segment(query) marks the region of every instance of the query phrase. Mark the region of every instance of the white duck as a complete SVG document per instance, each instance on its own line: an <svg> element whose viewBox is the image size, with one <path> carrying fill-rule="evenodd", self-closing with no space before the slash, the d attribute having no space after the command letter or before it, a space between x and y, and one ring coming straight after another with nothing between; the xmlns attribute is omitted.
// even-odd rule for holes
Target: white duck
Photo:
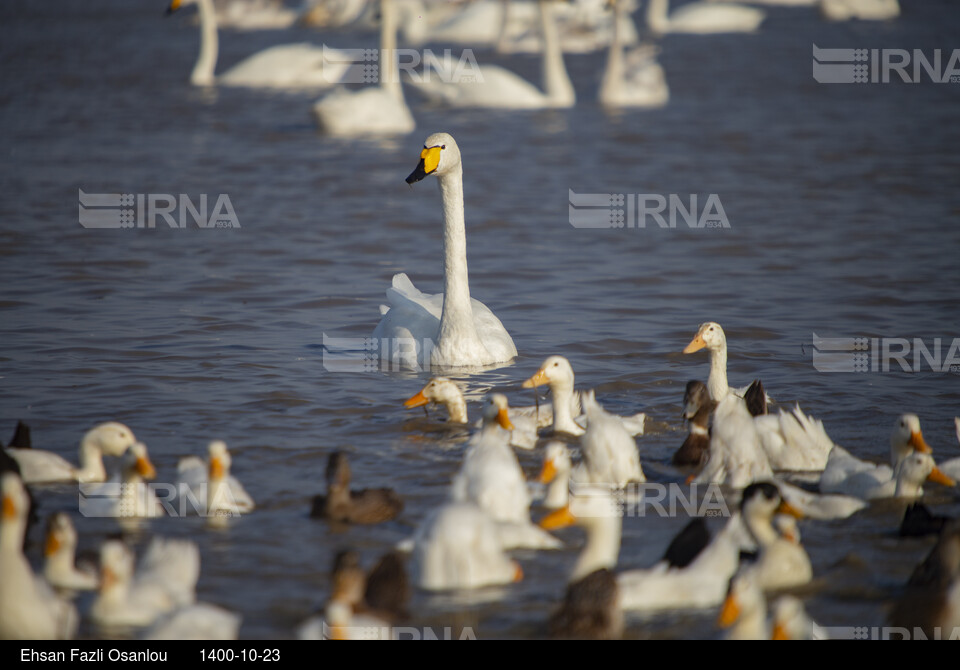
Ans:
<svg viewBox="0 0 960 670"><path fill-rule="evenodd" d="M196 584L199 574L199 552L196 544L186 541L154 538L134 575L134 553L120 540L109 540L101 546L101 580L100 591L90 610L91 618L96 625L110 629L150 626L163 615L194 602Z"/></svg>
<svg viewBox="0 0 960 670"><path fill-rule="evenodd" d="M832 21L843 21L852 19L865 20L891 20L900 16L900 8L898 0L819 0L819 7L821 15L826 19Z"/></svg>
<svg viewBox="0 0 960 670"><path fill-rule="evenodd" d="M772 468L776 470L805 471L823 470L826 466L829 455L834 446L833 441L826 432L821 421L805 414L797 404L791 412L782 410L777 414L764 414L753 418L764 450Z"/></svg>
<svg viewBox="0 0 960 670"><path fill-rule="evenodd" d="M727 376L727 344L724 331L717 322L707 322L700 326L696 335L683 350L683 354L690 354L706 348L709 354L710 370L707 384L711 399L718 402L731 393L742 398L749 387L735 388L728 385ZM772 402L768 395L767 401Z"/></svg>
<svg viewBox="0 0 960 670"><path fill-rule="evenodd" d="M75 564L75 554L77 543L77 533L68 515L63 512L57 512L48 519L44 549L45 560L43 577L55 588L68 591L91 590L98 588L99 582L96 572L78 569Z"/></svg>
<svg viewBox="0 0 960 670"><path fill-rule="evenodd" d="M822 493L844 493L850 490L864 491L874 486L894 479L894 469L903 460L915 451L928 454L933 452L923 438L919 418L914 414L901 414L895 422L890 437L890 465L881 464L860 460L838 445L831 450L826 466L820 478L819 487Z"/></svg>
<svg viewBox="0 0 960 670"><path fill-rule="evenodd" d="M468 107L518 109L567 108L574 106L576 99L574 89L564 65L563 55L553 14L554 10L551 0L538 0L544 44L542 55L542 91L517 75L499 66L486 65L475 68L470 81L457 81L457 76L430 76L410 83L431 102L453 107Z"/></svg>
<svg viewBox="0 0 960 670"><path fill-rule="evenodd" d="M689 3L669 14L668 0L648 0L646 20L651 31L658 34L679 33L707 34L737 32L755 32L766 17L765 12L758 9L741 5L723 3L697 2Z"/></svg>
<svg viewBox="0 0 960 670"><path fill-rule="evenodd" d="M587 481L621 488L632 482L645 482L646 478L643 472L636 443L632 435L627 431L619 417L607 413L595 399L593 391L585 391L581 397L587 420L587 427L580 439L582 458L582 463Z"/></svg>
<svg viewBox="0 0 960 670"><path fill-rule="evenodd" d="M22 551L29 503L26 491L20 479L16 474L7 472L0 477L0 639L39 640L72 638L76 632L78 620L76 611L72 604L61 599L43 579L35 575Z"/></svg>
<svg viewBox="0 0 960 670"><path fill-rule="evenodd" d="M444 218L443 241L444 263L444 293L429 295L418 291L404 273L395 275L387 295L390 307L381 306L382 318L372 337L381 343L381 348L403 341L416 343L416 351L401 359L401 364L410 367L479 367L508 362L518 354L512 339L498 318L482 303L470 297L467 265L461 153L453 137L445 133L436 133L426 139L417 169L407 178L407 183L414 183L431 174L437 175L442 197Z"/></svg>
<svg viewBox="0 0 960 670"><path fill-rule="evenodd" d="M575 435L582 435L587 425L587 415L581 413L581 398L579 393L574 391L574 373L568 360L564 356L555 355L547 358L535 374L522 383L523 388L533 388L545 385L549 386L552 401L551 406L553 413L553 431ZM638 413L628 417L618 417L626 431L632 436L642 435L645 427L645 413Z"/></svg>
<svg viewBox="0 0 960 670"><path fill-rule="evenodd" d="M545 446L542 468L537 482L547 485L546 492L542 504L544 508L553 510L565 507L568 502L570 481L572 466L570 451L565 443L558 441L552 441Z"/></svg>
<svg viewBox="0 0 960 670"><path fill-rule="evenodd" d="M429 403L442 405L447 410L451 423L468 424L467 406L463 393L455 381L445 377L434 377L415 395L405 401L404 406L409 409L423 406ZM529 450L535 447L538 439L537 428L548 424L552 418L552 411L548 403L538 415L536 407L528 407L520 408L510 407L508 416L513 427L510 431L509 445L519 448ZM482 428L482 418L475 425Z"/></svg>
<svg viewBox="0 0 960 670"><path fill-rule="evenodd" d="M502 394L493 393L484 400L483 427L471 440L460 470L453 480L450 499L457 502L472 502L488 513L501 529L501 538L506 549L519 547L553 549L562 546L559 541L531 523L529 518L530 494L521 468L515 454L506 441L507 435L500 429L511 430L507 400Z"/></svg>
<svg viewBox="0 0 960 670"><path fill-rule="evenodd" d="M796 597L789 595L782 595L774 602L771 621L772 627L771 638L775 640L819 640L830 639L826 631L808 616L801 601Z"/></svg>
<svg viewBox="0 0 960 670"><path fill-rule="evenodd" d="M481 588L486 586L501 585L521 580L523 573L518 563L510 559L505 552L497 525L489 515L473 503L450 502L431 512L418 529L414 538L412 569L414 583L421 589L432 591Z"/></svg>
<svg viewBox="0 0 960 670"><path fill-rule="evenodd" d="M337 50L305 43L276 46L255 54L216 77L215 72L218 55L218 37L215 8L212 0L172 0L167 13L173 13L185 5L196 4L199 12L201 37L199 55L191 74L190 81L194 86L211 86L215 85L272 88L326 88L338 82L351 65L351 57Z"/></svg>
<svg viewBox="0 0 960 670"><path fill-rule="evenodd" d="M607 107L632 107L653 108L665 106L670 98L664 70L656 60L657 47L650 45L638 47L626 54L623 51L621 22L625 19L622 6L625 0L613 0L615 19L613 26L613 39L610 45L605 69L598 94L599 103Z"/></svg>
<svg viewBox="0 0 960 670"><path fill-rule="evenodd" d="M732 393L726 395L716 406L707 462L699 473L691 480L698 483L724 483L735 488L741 488L755 481L772 478L773 472L752 416L749 413L743 400Z"/></svg>
<svg viewBox="0 0 960 670"><path fill-rule="evenodd" d="M178 464L177 493L182 502L180 508L185 513L204 513L212 517L235 516L252 511L255 505L253 499L236 478L229 473L232 459L225 442L216 440L209 443L207 463L194 456L182 458Z"/></svg>
<svg viewBox="0 0 960 670"><path fill-rule="evenodd" d="M320 130L324 134L341 137L371 137L405 135L415 130L415 121L405 101L399 74L398 56L396 46L396 18L393 0L380 0L381 18L379 84L358 90L338 88L317 101L313 107L313 114Z"/></svg>
<svg viewBox="0 0 960 670"><path fill-rule="evenodd" d="M94 482L106 481L106 471L103 464L103 455L119 457L136 441L132 431L122 423L108 422L100 424L87 432L81 440L79 451L80 467L75 467L56 453L33 449L9 448L5 451L19 464L23 481L28 484L35 484L65 481Z"/></svg>
<svg viewBox="0 0 960 670"><path fill-rule="evenodd" d="M740 572L730 580L729 589L717 620L717 626L729 629L725 636L726 640L770 640L771 633L767 618L767 605L763 590L754 574L747 572Z"/></svg>
<svg viewBox="0 0 960 670"><path fill-rule="evenodd" d="M136 442L129 449L122 462L120 482L113 481L87 488L83 491L82 508L84 516L128 518L151 518L165 516L166 512L153 489L144 482L155 478L156 472L143 443Z"/></svg>
<svg viewBox="0 0 960 670"><path fill-rule="evenodd" d="M749 486L744 492L743 496L753 496L753 503L743 508L743 520L748 532L758 548L757 560L744 569L755 577L757 584L765 591L773 591L796 587L808 583L812 578L812 568L809 557L800 543L798 530L793 519L801 517L803 513L784 500L777 486L767 481Z"/></svg>
<svg viewBox="0 0 960 670"><path fill-rule="evenodd" d="M926 480L950 487L955 486L956 482L947 476L936 467L934 460L929 454L914 452L902 460L894 470L891 478L885 481L876 482L865 479L852 478L841 485L841 491L846 494L868 500L893 497L898 498L916 498L923 495L923 485Z"/></svg>

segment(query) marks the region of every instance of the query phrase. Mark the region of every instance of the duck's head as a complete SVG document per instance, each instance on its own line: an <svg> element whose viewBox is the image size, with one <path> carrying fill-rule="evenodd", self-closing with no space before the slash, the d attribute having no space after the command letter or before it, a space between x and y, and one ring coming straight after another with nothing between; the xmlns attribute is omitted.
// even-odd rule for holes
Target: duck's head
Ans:
<svg viewBox="0 0 960 670"><path fill-rule="evenodd" d="M127 473L133 476L148 480L156 478L156 470L149 458L146 445L141 442L135 442L130 448L125 457L124 468Z"/></svg>
<svg viewBox="0 0 960 670"><path fill-rule="evenodd" d="M415 169L406 179L407 184L412 184L422 180L427 176L433 174L440 177L459 168L461 164L461 158L460 151L453 137L447 133L435 133L428 137L424 143L420 156L420 160Z"/></svg>
<svg viewBox="0 0 960 670"><path fill-rule="evenodd" d="M724 331L718 323L712 322L707 322L700 326L696 335L690 343L684 348L683 353L688 354L698 351L703 348L707 348L710 351L718 351L726 348L726 341Z"/></svg>
<svg viewBox="0 0 960 670"><path fill-rule="evenodd" d="M540 483L547 484L553 481L559 476L569 474L571 470L572 466L569 450L565 443L558 441L551 441L545 448L542 468L538 480Z"/></svg>
<svg viewBox="0 0 960 670"><path fill-rule="evenodd" d="M456 383L445 377L434 377L415 395L404 402L405 408L413 408L422 406L432 402L435 403L445 404L457 401L462 398L462 393Z"/></svg>
<svg viewBox="0 0 960 670"><path fill-rule="evenodd" d="M897 495L906 494L919 489L926 480L950 487L955 486L956 482L944 473L936 466L933 458L929 453L913 452L903 459L897 467L895 476L897 483Z"/></svg>
<svg viewBox="0 0 960 670"><path fill-rule="evenodd" d="M94 446L107 456L120 457L137 441L131 429L121 423L115 422L107 422L98 425L85 434L82 444Z"/></svg>
<svg viewBox="0 0 960 670"><path fill-rule="evenodd" d="M698 380L692 380L687 383L684 395L682 417L688 420L693 419L701 409L711 403L708 388L704 383Z"/></svg>
<svg viewBox="0 0 960 670"><path fill-rule="evenodd" d="M101 591L106 592L114 588L127 584L131 580L133 572L133 556L126 544L119 540L107 540L101 547L100 555L101 575Z"/></svg>
<svg viewBox="0 0 960 670"><path fill-rule="evenodd" d="M900 416L894 424L890 440L892 462L898 463L915 451L920 453L929 454L933 451L925 441L922 435L918 415L908 413Z"/></svg>
<svg viewBox="0 0 960 670"><path fill-rule="evenodd" d="M63 512L57 512L49 517L46 530L44 549L44 555L48 557L57 553L62 549L75 549L77 542L77 533L68 515Z"/></svg>
<svg viewBox="0 0 960 670"><path fill-rule="evenodd" d="M29 498L25 488L19 476L12 472L6 472L0 479L0 495L2 499L0 503L0 523L8 523L18 519L25 519L29 509Z"/></svg>
<svg viewBox="0 0 960 670"><path fill-rule="evenodd" d="M209 465L209 480L211 481L224 479L230 471L232 460L229 452L226 443L220 440L211 441L208 447Z"/></svg>
<svg viewBox="0 0 960 670"><path fill-rule="evenodd" d="M495 393L487 395L483 402L483 419L485 424L490 424L495 422L503 428L507 430L513 430L514 427L509 418L509 407L507 399L503 394Z"/></svg>
<svg viewBox="0 0 960 670"><path fill-rule="evenodd" d="M742 516L751 532L756 536L756 531L761 525L772 525L773 516L780 514L791 516L795 518L803 518L802 512L783 499L778 487L774 484L769 482L757 482L746 487L743 492L740 507Z"/></svg>
<svg viewBox="0 0 960 670"><path fill-rule="evenodd" d="M572 367L568 360L564 356L555 355L547 358L535 374L522 383L522 388L532 388L544 385L564 385L573 386L574 378Z"/></svg>

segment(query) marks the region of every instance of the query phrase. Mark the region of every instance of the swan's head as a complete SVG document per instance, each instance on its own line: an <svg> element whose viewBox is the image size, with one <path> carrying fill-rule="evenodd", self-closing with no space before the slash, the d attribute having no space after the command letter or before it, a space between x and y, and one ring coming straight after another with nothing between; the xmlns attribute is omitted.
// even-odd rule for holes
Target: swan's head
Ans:
<svg viewBox="0 0 960 670"><path fill-rule="evenodd" d="M20 477L12 472L6 472L0 480L0 495L2 495L2 502L0 502L0 519L2 523L6 523L25 518L29 509L29 498Z"/></svg>
<svg viewBox="0 0 960 670"><path fill-rule="evenodd" d="M101 591L108 591L115 587L129 583L132 577L134 560L132 553L125 543L119 540L107 540L101 547L100 555L101 573Z"/></svg>
<svg viewBox="0 0 960 670"><path fill-rule="evenodd" d="M125 457L124 466L125 472L132 476L148 480L156 478L156 470L149 458L146 445L141 442L135 442L130 448Z"/></svg>
<svg viewBox="0 0 960 670"><path fill-rule="evenodd" d="M543 464L538 480L541 483L548 484L555 480L558 476L567 475L570 473L572 466L569 450L565 443L558 441L552 441L545 447Z"/></svg>
<svg viewBox="0 0 960 670"><path fill-rule="evenodd" d="M796 518L803 518L803 513L783 499L777 486L769 482L759 482L750 485L744 489L740 505L741 513L748 528L757 528L757 524L771 524L774 515L780 514L792 516Z"/></svg>
<svg viewBox="0 0 960 670"><path fill-rule="evenodd" d="M420 160L415 169L406 179L407 184L412 184L422 180L429 175L434 174L439 177L459 167L461 162L460 150L452 136L446 133L435 133L427 138L420 156Z"/></svg>
<svg viewBox="0 0 960 670"><path fill-rule="evenodd" d="M493 393L486 396L483 402L483 419L485 424L489 424L495 422L503 428L507 430L513 430L514 427L509 418L509 407L507 399L503 394Z"/></svg>
<svg viewBox="0 0 960 670"><path fill-rule="evenodd" d="M914 414L902 414L895 422L890 440L892 454L894 462L898 462L915 451L920 453L931 454L932 450L925 441L922 435L919 418Z"/></svg>
<svg viewBox="0 0 960 670"><path fill-rule="evenodd" d="M77 542L77 533L68 515L63 512L57 512L48 518L44 548L44 555L48 557L58 553L62 550L68 550L71 554L75 549Z"/></svg>
<svg viewBox="0 0 960 670"><path fill-rule="evenodd" d="M710 351L719 351L726 348L726 341L724 332L720 325L714 322L707 322L700 326L696 335L690 343L684 348L683 353L688 354L698 351L703 348L707 348Z"/></svg>
<svg viewBox="0 0 960 670"><path fill-rule="evenodd" d="M556 355L547 358L535 374L528 379L522 384L523 388L532 388L546 384L551 386L564 385L572 388L574 381L574 375L572 367L567 359L562 356Z"/></svg>
<svg viewBox="0 0 960 670"><path fill-rule="evenodd" d="M422 406L431 402L442 404L454 403L462 399L462 393L456 383L449 379L444 377L434 377L415 395L404 402L405 408L413 408Z"/></svg>
<svg viewBox="0 0 960 670"><path fill-rule="evenodd" d="M702 382L698 380L693 380L688 382L685 390L682 417L689 420L694 418L701 408L708 406L711 402L707 386Z"/></svg>
<svg viewBox="0 0 960 670"><path fill-rule="evenodd" d="M729 628L741 619L765 609L765 601L761 587L753 573L747 571L736 574L730 581L727 594L718 617L717 625L723 628Z"/></svg>
<svg viewBox="0 0 960 670"><path fill-rule="evenodd" d="M899 464L896 471L897 495L906 495L913 491L917 491L926 480L950 487L955 486L956 482L940 470L935 464L933 457L925 453L913 452Z"/></svg>
<svg viewBox="0 0 960 670"><path fill-rule="evenodd" d="M86 433L81 444L92 446L98 449L105 455L116 457L122 456L131 445L135 443L136 439L131 429L121 423L115 422L107 422L98 425Z"/></svg>
<svg viewBox="0 0 960 670"><path fill-rule="evenodd" d="M210 443L208 447L209 463L209 480L222 480L229 472L232 460L225 442L219 440L215 440Z"/></svg>

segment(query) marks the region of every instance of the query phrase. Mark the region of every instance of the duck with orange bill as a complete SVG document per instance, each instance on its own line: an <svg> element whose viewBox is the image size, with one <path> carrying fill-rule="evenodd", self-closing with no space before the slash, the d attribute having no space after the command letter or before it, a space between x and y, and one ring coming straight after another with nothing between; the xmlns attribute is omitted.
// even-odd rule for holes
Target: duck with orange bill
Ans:
<svg viewBox="0 0 960 670"><path fill-rule="evenodd" d="M129 447L136 441L132 431L125 425L115 422L106 422L98 425L85 433L81 441L79 451L80 466L76 467L57 454L52 452L25 447L12 446L5 449L6 454L17 462L22 480L27 484L38 484L68 481L76 481L81 483L102 482L108 478L103 462L103 456L119 457L124 455Z"/></svg>
<svg viewBox="0 0 960 670"><path fill-rule="evenodd" d="M138 441L130 447L123 459L121 467L120 480L114 480L83 490L81 499L82 511L86 516L107 516L121 518L149 518L165 516L166 511L155 492L145 481L156 478L156 471L149 457L146 446Z"/></svg>
<svg viewBox="0 0 960 670"><path fill-rule="evenodd" d="M49 583L56 588L66 591L92 590L98 588L99 580L95 570L91 569L82 569L75 565L75 555L77 544L77 533L69 516L64 512L57 512L48 518L44 548L44 576Z"/></svg>
<svg viewBox="0 0 960 670"><path fill-rule="evenodd" d="M187 512L205 513L209 516L235 516L252 511L255 506L253 499L243 486L230 472L232 457L225 442L218 440L209 442L207 463L194 456L182 458L178 464L177 490L179 495L185 497L189 496L190 505L182 505Z"/></svg>
<svg viewBox="0 0 960 670"><path fill-rule="evenodd" d="M728 385L727 376L727 343L724 331L717 322L708 322L701 325L693 339L683 350L683 354L691 354L706 348L709 354L710 369L707 385L711 397L714 401L718 402L731 393L742 398L748 390L749 385L741 388L735 388ZM772 401L767 394L766 399L768 403Z"/></svg>

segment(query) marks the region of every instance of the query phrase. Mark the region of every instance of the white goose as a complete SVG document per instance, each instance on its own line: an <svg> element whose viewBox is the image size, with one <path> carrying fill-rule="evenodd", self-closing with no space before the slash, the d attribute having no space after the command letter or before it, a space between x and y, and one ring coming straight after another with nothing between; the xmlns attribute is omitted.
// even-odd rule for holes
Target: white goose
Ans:
<svg viewBox="0 0 960 670"><path fill-rule="evenodd" d="M668 0L648 0L647 15L647 24L651 31L658 34L679 33L707 34L737 32L755 32L765 18L765 12L755 8L725 3L695 2L685 5L668 16Z"/></svg>
<svg viewBox="0 0 960 670"><path fill-rule="evenodd" d="M63 512L57 512L49 518L47 528L44 549L45 561L43 574L48 583L56 588L68 591L90 590L97 589L99 582L96 572L78 569L75 565L75 554L77 543L77 533L68 515Z"/></svg>
<svg viewBox="0 0 960 670"><path fill-rule="evenodd" d="M430 513L418 529L414 538L412 572L414 582L419 588L430 591L482 588L486 586L501 585L521 580L523 573L518 563L510 559L505 552L497 526L490 516L474 504L450 502Z"/></svg>
<svg viewBox="0 0 960 670"><path fill-rule="evenodd" d="M650 45L638 47L627 54L623 51L621 22L629 17L623 16L623 4L626 0L613 0L615 19L613 26L613 38L610 45L605 69L598 94L599 103L607 107L632 107L653 108L665 106L669 99L669 91L663 69L656 60L657 47Z"/></svg>
<svg viewBox="0 0 960 670"><path fill-rule="evenodd" d="M254 510L254 501L237 479L229 473L232 459L225 442L216 439L208 444L208 463L194 456L182 458L178 464L177 494L185 503L180 505L186 513L205 511L208 516L215 517L235 516Z"/></svg>
<svg viewBox="0 0 960 670"><path fill-rule="evenodd" d="M415 121L405 101L400 80L398 58L396 47L396 18L393 0L380 0L381 16L379 85L367 87L360 90L336 89L316 102L313 107L313 114L320 130L324 134L341 137L363 137L404 135L415 130Z"/></svg>
<svg viewBox="0 0 960 670"><path fill-rule="evenodd" d="M43 579L34 574L22 550L29 504L26 490L17 474L7 472L0 477L0 639L39 640L72 638L76 632L78 620L76 611L72 604L60 599Z"/></svg>
<svg viewBox="0 0 960 670"><path fill-rule="evenodd" d="M466 252L461 153L453 137L445 133L437 133L427 138L417 168L406 180L412 184L431 174L437 175L442 197L444 217L443 247L444 257L444 293L429 295L418 291L404 273L395 275L387 295L390 307L381 306L382 318L373 335L383 346L400 341L416 342L416 350L401 358L401 364L410 367L479 367L511 361L518 353L512 339L498 318L482 303L470 297Z"/></svg>
<svg viewBox="0 0 960 670"><path fill-rule="evenodd" d="M551 393L553 416L553 431L576 435L583 435L587 422L586 414L581 415L581 395L574 391L574 373L568 360L564 356L555 355L547 358L535 374L522 383L523 388L534 388L548 384ZM628 417L617 417L623 425L624 429L632 436L642 435L645 427L645 413L639 413Z"/></svg>
<svg viewBox="0 0 960 670"><path fill-rule="evenodd" d="M190 77L190 82L195 86L211 86L215 85L274 88L326 88L338 82L350 66L350 56L336 50L305 43L276 46L253 55L219 76L214 76L218 55L218 37L215 8L212 0L172 0L167 13L173 13L185 5L197 4L199 13L201 37L199 55Z"/></svg>
<svg viewBox="0 0 960 670"><path fill-rule="evenodd" d="M80 468L75 467L56 453L28 448L7 448L6 453L16 460L20 468L23 481L28 484L34 484L65 481L94 482L106 481L106 471L103 464L103 455L116 457L122 456L135 441L133 433L127 426L114 422L101 423L87 432L82 439L79 450Z"/></svg>
<svg viewBox="0 0 960 670"><path fill-rule="evenodd" d="M424 406L430 403L441 405L447 409L451 423L468 424L467 406L463 393L455 381L445 377L434 377L415 395L405 401L404 406L409 409ZM508 414L511 425L509 442L512 447L530 450L535 447L538 439L537 428L549 424L553 414L548 403L538 415L536 407L510 408ZM475 425L482 428L482 418Z"/></svg>
<svg viewBox="0 0 960 670"><path fill-rule="evenodd" d="M165 516L166 511L153 490L144 480L155 479L156 472L143 443L137 442L130 447L122 462L118 496L116 480L84 491L83 513L87 516L126 518L151 518Z"/></svg>
<svg viewBox="0 0 960 670"><path fill-rule="evenodd" d="M902 414L894 423L890 438L890 465L880 464L858 459L838 445L831 450L826 466L820 478L819 485L820 491L824 493L844 493L850 490L865 491L877 485L894 480L894 470L906 457L915 452L930 454L932 450L923 438L919 418L914 414Z"/></svg>
<svg viewBox="0 0 960 670"><path fill-rule="evenodd" d="M486 65L478 67L472 81L447 81L456 78L434 76L410 83L431 102L453 107L467 107L519 109L568 108L574 106L576 99L574 89L564 66L563 55L553 14L554 9L550 0L538 0L544 44L542 55L542 91L515 74L498 66Z"/></svg>
<svg viewBox="0 0 960 670"><path fill-rule="evenodd" d="M484 400L483 427L471 440L460 471L454 478L451 488L451 500L458 502L472 502L486 512L499 525L504 549L520 547L549 549L560 548L561 542L531 523L529 518L530 496L523 473L515 454L506 441L507 435L500 429L511 430L506 396L494 393Z"/></svg>

